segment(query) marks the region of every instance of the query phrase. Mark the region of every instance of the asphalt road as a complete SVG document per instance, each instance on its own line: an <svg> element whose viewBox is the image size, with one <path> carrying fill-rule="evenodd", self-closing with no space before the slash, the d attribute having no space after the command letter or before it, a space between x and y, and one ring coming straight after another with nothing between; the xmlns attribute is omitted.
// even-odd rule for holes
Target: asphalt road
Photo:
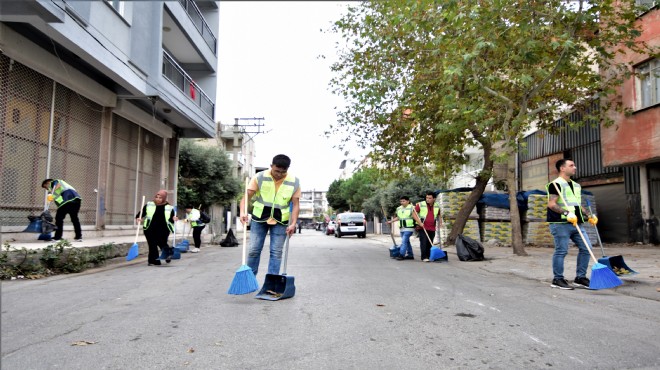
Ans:
<svg viewBox="0 0 660 370"><path fill-rule="evenodd" d="M482 271L477 263L428 263L390 260L385 243L368 238L345 237L338 239L310 229L292 238L288 273L295 278L296 294L293 298L273 302L254 299L254 294L235 296L226 293L241 260L241 248L204 247L199 254L186 254L168 266L148 267L147 262L31 281L21 280L2 282L1 323L1 369L427 369L431 368L494 369L585 369L660 368L660 306L658 302L605 291L561 291L513 276ZM266 246L257 279L262 283L268 258ZM413 243L418 254L418 240Z"/></svg>

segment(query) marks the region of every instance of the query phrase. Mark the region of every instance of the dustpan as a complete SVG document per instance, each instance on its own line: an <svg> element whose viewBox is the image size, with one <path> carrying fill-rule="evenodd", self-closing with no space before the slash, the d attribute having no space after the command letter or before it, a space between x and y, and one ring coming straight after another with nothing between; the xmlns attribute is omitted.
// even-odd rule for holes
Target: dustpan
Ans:
<svg viewBox="0 0 660 370"><path fill-rule="evenodd" d="M286 275L289 245L289 236L288 234L285 241L284 258L282 272L280 275L272 274L266 274L264 283L259 293L254 297L260 299L274 301L293 297L295 294L295 284L294 286L295 277Z"/></svg>
<svg viewBox="0 0 660 370"><path fill-rule="evenodd" d="M593 224L601 251L602 257L598 259L598 263L602 264L606 266L611 270L618 276L624 277L639 274L627 266L622 255L614 256L605 256L603 245L599 233L598 228ZM587 205L591 214L593 215L590 204L589 200L586 200Z"/></svg>

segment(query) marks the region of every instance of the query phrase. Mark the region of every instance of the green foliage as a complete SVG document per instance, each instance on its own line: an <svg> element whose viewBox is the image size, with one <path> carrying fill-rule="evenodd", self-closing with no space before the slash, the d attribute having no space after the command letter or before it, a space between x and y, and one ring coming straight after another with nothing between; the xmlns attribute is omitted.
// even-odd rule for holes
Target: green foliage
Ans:
<svg viewBox="0 0 660 370"><path fill-rule="evenodd" d="M2 280L20 277L33 279L60 273L74 273L81 272L89 268L104 264L107 259L113 257L109 254L114 248L114 243L108 243L101 246L97 249L93 248L73 248L68 240L63 239L40 250L15 249L7 242L3 245L3 249L0 255L0 279Z"/></svg>
<svg viewBox="0 0 660 370"><path fill-rule="evenodd" d="M608 121L606 115L595 117L585 110L595 95L609 96L629 73L629 66L616 60L623 51L619 46L624 44L637 53L650 53L646 45L634 41L639 32L634 23L636 12L634 0L593 2L567 1L490 0L477 2L465 0L439 2L432 0L385 0L359 3L334 24L332 31L342 35L348 46L338 50L339 60L332 66L335 76L330 84L334 93L343 97L347 102L331 132L344 132L363 146L371 148L373 159L390 171L405 168L420 174L431 173L443 179L455 172L466 159L463 154L468 146L480 147L488 153L495 143L502 145L491 157L503 161L516 150L517 141L534 124L541 129L551 127L560 113L569 110L584 111L582 123ZM602 101L602 113L613 107L621 110L620 99Z"/></svg>
<svg viewBox="0 0 660 370"><path fill-rule="evenodd" d="M343 212L349 209L349 206L346 200L341 193L341 185L346 181L341 179L333 181L330 185L326 194L326 198L330 207L331 207L339 213Z"/></svg>
<svg viewBox="0 0 660 370"><path fill-rule="evenodd" d="M179 176L177 194L179 206L193 205L197 207L200 203L204 209L212 204L227 205L241 194L242 184L238 179L232 177L232 164L226 154L217 147L207 147L195 144L193 140L181 140L179 159Z"/></svg>

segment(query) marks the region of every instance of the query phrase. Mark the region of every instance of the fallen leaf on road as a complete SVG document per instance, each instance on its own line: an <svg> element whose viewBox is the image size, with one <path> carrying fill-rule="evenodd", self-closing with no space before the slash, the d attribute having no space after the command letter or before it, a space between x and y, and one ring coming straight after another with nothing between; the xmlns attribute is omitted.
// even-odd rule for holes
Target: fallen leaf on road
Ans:
<svg viewBox="0 0 660 370"><path fill-rule="evenodd" d="M84 346L94 344L98 343L97 342L89 341L77 341L70 344L73 346Z"/></svg>
<svg viewBox="0 0 660 370"><path fill-rule="evenodd" d="M656 291L660 292L660 288L657 288Z"/></svg>
<svg viewBox="0 0 660 370"><path fill-rule="evenodd" d="M386 305L382 304L376 304L376 306L380 307L384 307Z"/></svg>
<svg viewBox="0 0 660 370"><path fill-rule="evenodd" d="M190 353L194 353L195 352L194 347L193 349L192 347L188 349L187 352Z"/></svg>

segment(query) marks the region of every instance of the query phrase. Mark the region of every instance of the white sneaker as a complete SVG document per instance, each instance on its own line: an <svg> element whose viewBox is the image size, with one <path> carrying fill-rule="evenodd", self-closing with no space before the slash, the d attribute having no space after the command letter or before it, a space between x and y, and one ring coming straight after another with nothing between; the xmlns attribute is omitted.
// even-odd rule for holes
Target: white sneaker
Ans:
<svg viewBox="0 0 660 370"><path fill-rule="evenodd" d="M428 262L431 260L427 259L423 259L423 262Z"/></svg>
<svg viewBox="0 0 660 370"><path fill-rule="evenodd" d="M192 253L197 253L201 250L198 248L193 248L189 251Z"/></svg>

